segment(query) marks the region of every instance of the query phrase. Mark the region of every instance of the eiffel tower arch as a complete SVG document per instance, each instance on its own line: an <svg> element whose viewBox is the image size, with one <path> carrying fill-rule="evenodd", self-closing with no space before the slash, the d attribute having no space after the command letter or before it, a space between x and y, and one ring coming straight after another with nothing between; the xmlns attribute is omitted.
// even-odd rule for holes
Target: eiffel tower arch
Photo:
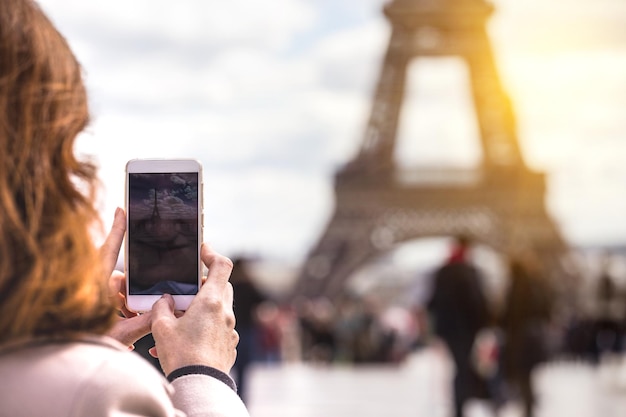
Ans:
<svg viewBox="0 0 626 417"><path fill-rule="evenodd" d="M545 175L527 168L517 138L515 118L511 103L500 81L485 25L494 8L486 0L392 0L382 10L391 25L391 35L374 95L371 113L359 152L335 176L335 210L320 238L309 254L294 288L294 294L309 297L324 295L332 298L340 294L349 276L368 261L402 243L412 239L463 234L504 254L529 247L541 254L543 263L552 272L562 271L562 257L568 248L545 208ZM425 171L415 170L409 174L419 182L407 181L394 159L398 127L406 91L407 69L411 61L423 58L459 57L467 68L482 152L482 161L476 168L460 176L453 170ZM428 138L415 138L428 147Z"/></svg>

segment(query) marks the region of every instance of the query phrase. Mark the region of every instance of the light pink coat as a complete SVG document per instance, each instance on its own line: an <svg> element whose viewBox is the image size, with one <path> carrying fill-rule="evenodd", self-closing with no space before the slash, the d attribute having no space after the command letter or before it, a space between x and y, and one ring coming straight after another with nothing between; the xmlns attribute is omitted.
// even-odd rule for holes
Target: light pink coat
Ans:
<svg viewBox="0 0 626 417"><path fill-rule="evenodd" d="M145 360L110 338L89 336L77 340L67 341L39 340L0 346L0 417L139 417L249 417L248 411L236 393L224 383L212 377L204 375L188 375L177 378L171 384Z"/></svg>

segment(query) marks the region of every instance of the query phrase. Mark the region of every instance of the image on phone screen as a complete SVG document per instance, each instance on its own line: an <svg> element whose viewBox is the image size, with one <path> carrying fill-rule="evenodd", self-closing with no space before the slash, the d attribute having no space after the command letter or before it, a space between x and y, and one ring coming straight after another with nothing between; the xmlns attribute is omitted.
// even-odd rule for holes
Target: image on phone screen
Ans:
<svg viewBox="0 0 626 417"><path fill-rule="evenodd" d="M198 291L198 279L199 263L198 250L199 244L198 228L199 216L198 173L128 173L128 253L129 295L160 295L166 293L174 295L195 295Z"/></svg>

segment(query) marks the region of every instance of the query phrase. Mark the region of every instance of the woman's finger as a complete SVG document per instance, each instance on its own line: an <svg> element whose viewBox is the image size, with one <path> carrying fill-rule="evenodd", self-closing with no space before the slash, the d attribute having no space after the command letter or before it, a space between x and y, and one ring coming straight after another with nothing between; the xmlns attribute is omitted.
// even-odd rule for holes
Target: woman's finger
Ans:
<svg viewBox="0 0 626 417"><path fill-rule="evenodd" d="M115 212L113 224L107 237L100 249L100 253L103 261L103 265L106 269L105 272L108 276L115 268L123 240L126 228L126 219L124 210L118 207Z"/></svg>

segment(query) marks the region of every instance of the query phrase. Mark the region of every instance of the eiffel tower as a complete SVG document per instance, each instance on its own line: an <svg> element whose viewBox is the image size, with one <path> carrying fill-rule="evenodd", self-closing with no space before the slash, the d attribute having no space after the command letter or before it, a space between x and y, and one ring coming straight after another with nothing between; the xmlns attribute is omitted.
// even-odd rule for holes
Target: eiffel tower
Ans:
<svg viewBox="0 0 626 417"><path fill-rule="evenodd" d="M153 211L151 216L151 220L152 222L156 222L161 220L161 217L159 212L157 196L157 190L155 187L154 192L154 200Z"/></svg>
<svg viewBox="0 0 626 417"><path fill-rule="evenodd" d="M371 113L361 146L355 157L335 175L336 207L328 225L306 260L294 287L294 295L307 297L326 296L333 298L340 295L349 276L368 261L404 242L419 238L464 235L505 255L522 248L532 248L542 255L542 263L551 271L562 271L562 257L568 248L545 208L545 175L528 168L523 159L516 133L516 124L512 106L499 78L486 28L487 20L495 8L485 0L392 0L382 9L392 30L375 93ZM394 160L397 132L406 88L407 68L412 61L424 58L458 57L467 67L482 151L482 162L460 181L427 182L433 172L414 170L412 177L423 179L419 183L402 181L402 173ZM454 170L442 170L437 175L451 178ZM429 138L418 138L427 146Z"/></svg>

